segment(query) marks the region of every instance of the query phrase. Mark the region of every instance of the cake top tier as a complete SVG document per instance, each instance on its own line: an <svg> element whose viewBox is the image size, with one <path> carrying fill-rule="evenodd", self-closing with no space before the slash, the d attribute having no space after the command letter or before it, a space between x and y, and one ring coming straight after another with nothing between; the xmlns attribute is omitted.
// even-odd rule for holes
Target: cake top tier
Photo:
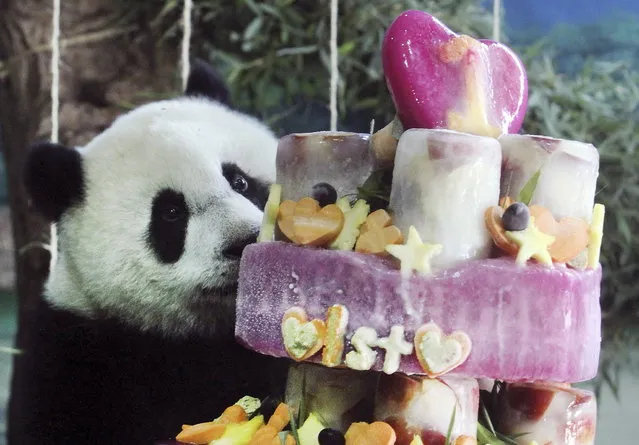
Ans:
<svg viewBox="0 0 639 445"><path fill-rule="evenodd" d="M524 65L513 51L503 44L487 40L478 40L466 35L457 35L434 17L424 12L413 10L404 12L390 26L386 32L382 49L382 58L385 77L400 119L405 128L446 128L476 134L496 137L502 134L517 133L520 129L527 109L527 78Z"/></svg>
<svg viewBox="0 0 639 445"><path fill-rule="evenodd" d="M382 50L385 76L398 112L395 120L374 134L327 132L288 135L280 140L277 157L277 179L271 190L258 245L247 248L241 265L236 334L240 342L262 353L318 362L330 367L439 375L450 372L472 377L571 382L589 379L596 373L600 338L600 260L604 208L593 201L599 165L599 151L590 143L519 134L528 101L525 69L515 54L502 44L456 35L435 18L421 11L406 11L387 30Z"/></svg>

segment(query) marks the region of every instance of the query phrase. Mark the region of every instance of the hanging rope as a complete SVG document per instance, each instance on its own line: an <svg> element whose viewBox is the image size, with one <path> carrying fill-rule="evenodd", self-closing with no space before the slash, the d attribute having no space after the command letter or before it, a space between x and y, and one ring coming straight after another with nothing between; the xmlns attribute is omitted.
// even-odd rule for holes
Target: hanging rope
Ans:
<svg viewBox="0 0 639 445"><path fill-rule="evenodd" d="M497 42L501 41L500 40L501 24L501 0L493 0L493 40Z"/></svg>
<svg viewBox="0 0 639 445"><path fill-rule="evenodd" d="M183 35L181 51L181 64L182 72L181 74L183 91L184 89L185 91L190 71L190 63L189 59L190 49L190 43L192 31L192 25L191 20L193 5L192 0L184 0L183 17Z"/></svg>
<svg viewBox="0 0 639 445"><path fill-rule="evenodd" d="M51 142L56 143L59 141L59 92L60 70L60 27L61 5L61 0L53 0L53 8L51 46L52 50L51 57L51 79L52 84L51 89L51 134L50 136ZM57 234L56 225L52 223L51 228L49 248L50 254L50 271L55 266L57 259Z"/></svg>
<svg viewBox="0 0 639 445"><path fill-rule="evenodd" d="M330 121L330 127L331 131L337 131L337 120L338 116L337 105L338 73L338 59L337 36L338 14L338 0L331 0L330 31L330 60L331 64L330 91L330 112L331 116Z"/></svg>
<svg viewBox="0 0 639 445"><path fill-rule="evenodd" d="M59 86L60 70L59 71L60 58L60 0L53 0L53 17L51 43L52 52L51 59L51 75L52 79L51 98L51 117L52 125L50 138L52 142L57 143L59 139Z"/></svg>

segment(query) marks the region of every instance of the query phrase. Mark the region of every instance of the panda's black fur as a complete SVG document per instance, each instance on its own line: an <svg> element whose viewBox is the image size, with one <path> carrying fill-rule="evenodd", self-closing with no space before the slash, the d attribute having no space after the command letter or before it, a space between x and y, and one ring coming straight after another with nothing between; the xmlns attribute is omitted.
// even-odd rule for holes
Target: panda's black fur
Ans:
<svg viewBox="0 0 639 445"><path fill-rule="evenodd" d="M53 309L44 301L40 301L34 326L33 348L25 352L17 363L16 372L20 373L19 386L13 388L9 429L9 444L153 444L155 440L174 438L182 424L209 421L244 394L279 397L283 394L283 377L287 365L285 361L257 354L242 347L231 338L214 341L194 338L170 339L149 333L142 333L115 320L91 321L66 311Z"/></svg>
<svg viewBox="0 0 639 445"><path fill-rule="evenodd" d="M32 325L21 328L28 330L29 345L16 359L9 407L8 440L10 445L102 445L149 444L174 437L184 423L209 421L244 394L260 397L283 395L288 362L247 350L235 342L232 328L179 330L179 326L153 326L155 318L127 320L126 308L97 305L76 310L43 297L32 310ZM33 146L26 169L25 184L35 208L53 222L59 222L86 205L89 188L82 156L76 150L45 142ZM192 213L203 213L203 208L187 204L182 191L167 185L154 191L149 220L139 236L139 249L146 249L155 256L158 266L169 269L185 255L187 222ZM263 209L267 193L267 181L253 177L232 160L219 165L221 177L228 182L219 196L240 209L250 204ZM202 62L197 62L189 79L186 94L224 103L228 102L228 94L212 69ZM244 246L255 239L255 226L247 223L245 230L238 226L228 229L216 255L228 259L238 259ZM60 252L68 248L64 243L73 238L65 224L60 224ZM198 300L193 305L206 304Z"/></svg>

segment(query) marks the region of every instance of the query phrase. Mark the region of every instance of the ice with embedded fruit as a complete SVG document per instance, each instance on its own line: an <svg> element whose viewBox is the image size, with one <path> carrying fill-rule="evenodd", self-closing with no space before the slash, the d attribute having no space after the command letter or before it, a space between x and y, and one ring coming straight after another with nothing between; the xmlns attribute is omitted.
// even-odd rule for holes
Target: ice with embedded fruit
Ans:
<svg viewBox="0 0 639 445"><path fill-rule="evenodd" d="M595 437L596 429L597 408L595 395L590 391L552 383L512 383L506 385L498 397L499 403L496 410L496 417L499 429L504 433L514 436L518 436L517 443L521 445L528 445L534 441L540 444L585 445L593 445Z"/></svg>
<svg viewBox="0 0 639 445"><path fill-rule="evenodd" d="M415 434L421 438L424 445L437 445L443 443L451 426L450 444L454 444L459 437L475 438L476 434L479 402L479 387L476 379L467 378L444 377L435 379L405 376L400 373L391 376L381 375L377 394L375 410L375 419L387 422L394 428L397 434L397 445L409 445Z"/></svg>
<svg viewBox="0 0 639 445"><path fill-rule="evenodd" d="M501 176L501 196L508 196L515 199L528 184L532 184L530 204L540 205L548 209L556 219L568 216L581 218L590 222L593 207L599 166L599 155L597 150L592 144L540 136L524 135L505 135L499 138L503 154L503 170Z"/></svg>
<svg viewBox="0 0 639 445"><path fill-rule="evenodd" d="M282 200L298 200L305 197L312 197L319 184L329 184L334 190L334 195L338 198L348 194L353 194L357 192L357 188L363 184L373 171L376 165L376 158L374 153L369 147L369 134L342 132L317 132L315 133L299 133L288 135L282 138L279 143L276 161L277 165L277 176L276 181L282 188Z"/></svg>
<svg viewBox="0 0 639 445"><path fill-rule="evenodd" d="M322 366L303 363L292 364L289 370L286 392L286 403L296 409L304 409L298 414L303 418L312 412L321 419L324 427L345 431L352 422L369 421L373 418L373 408L378 377L375 373L362 374L348 369L330 369Z"/></svg>
<svg viewBox="0 0 639 445"><path fill-rule="evenodd" d="M414 129L406 131L400 138L397 150L389 206L393 215L394 223L403 233L407 233L410 226L414 226L425 243L440 244L444 247L441 253L431 261L435 270L453 266L463 260L488 257L492 242L484 221L485 208L498 204L501 166L501 149L496 139L445 130Z"/></svg>

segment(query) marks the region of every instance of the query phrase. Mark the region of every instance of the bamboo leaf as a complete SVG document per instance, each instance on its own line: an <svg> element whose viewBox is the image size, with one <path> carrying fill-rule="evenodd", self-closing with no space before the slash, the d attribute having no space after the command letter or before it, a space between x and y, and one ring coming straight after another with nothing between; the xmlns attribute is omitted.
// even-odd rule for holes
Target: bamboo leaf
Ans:
<svg viewBox="0 0 639 445"><path fill-rule="evenodd" d="M451 420L450 420L447 432L445 443L445 445L451 445L452 431L454 426L456 414L456 411L457 405L455 405L452 413Z"/></svg>
<svg viewBox="0 0 639 445"><path fill-rule="evenodd" d="M518 195L516 200L523 203L527 205L530 203L538 182L541 170L537 170L532 176L526 183Z"/></svg>
<svg viewBox="0 0 639 445"><path fill-rule="evenodd" d="M251 40L259 33L262 26L263 21L263 17L260 15L254 18L249 24L244 31L243 38L245 42Z"/></svg>

